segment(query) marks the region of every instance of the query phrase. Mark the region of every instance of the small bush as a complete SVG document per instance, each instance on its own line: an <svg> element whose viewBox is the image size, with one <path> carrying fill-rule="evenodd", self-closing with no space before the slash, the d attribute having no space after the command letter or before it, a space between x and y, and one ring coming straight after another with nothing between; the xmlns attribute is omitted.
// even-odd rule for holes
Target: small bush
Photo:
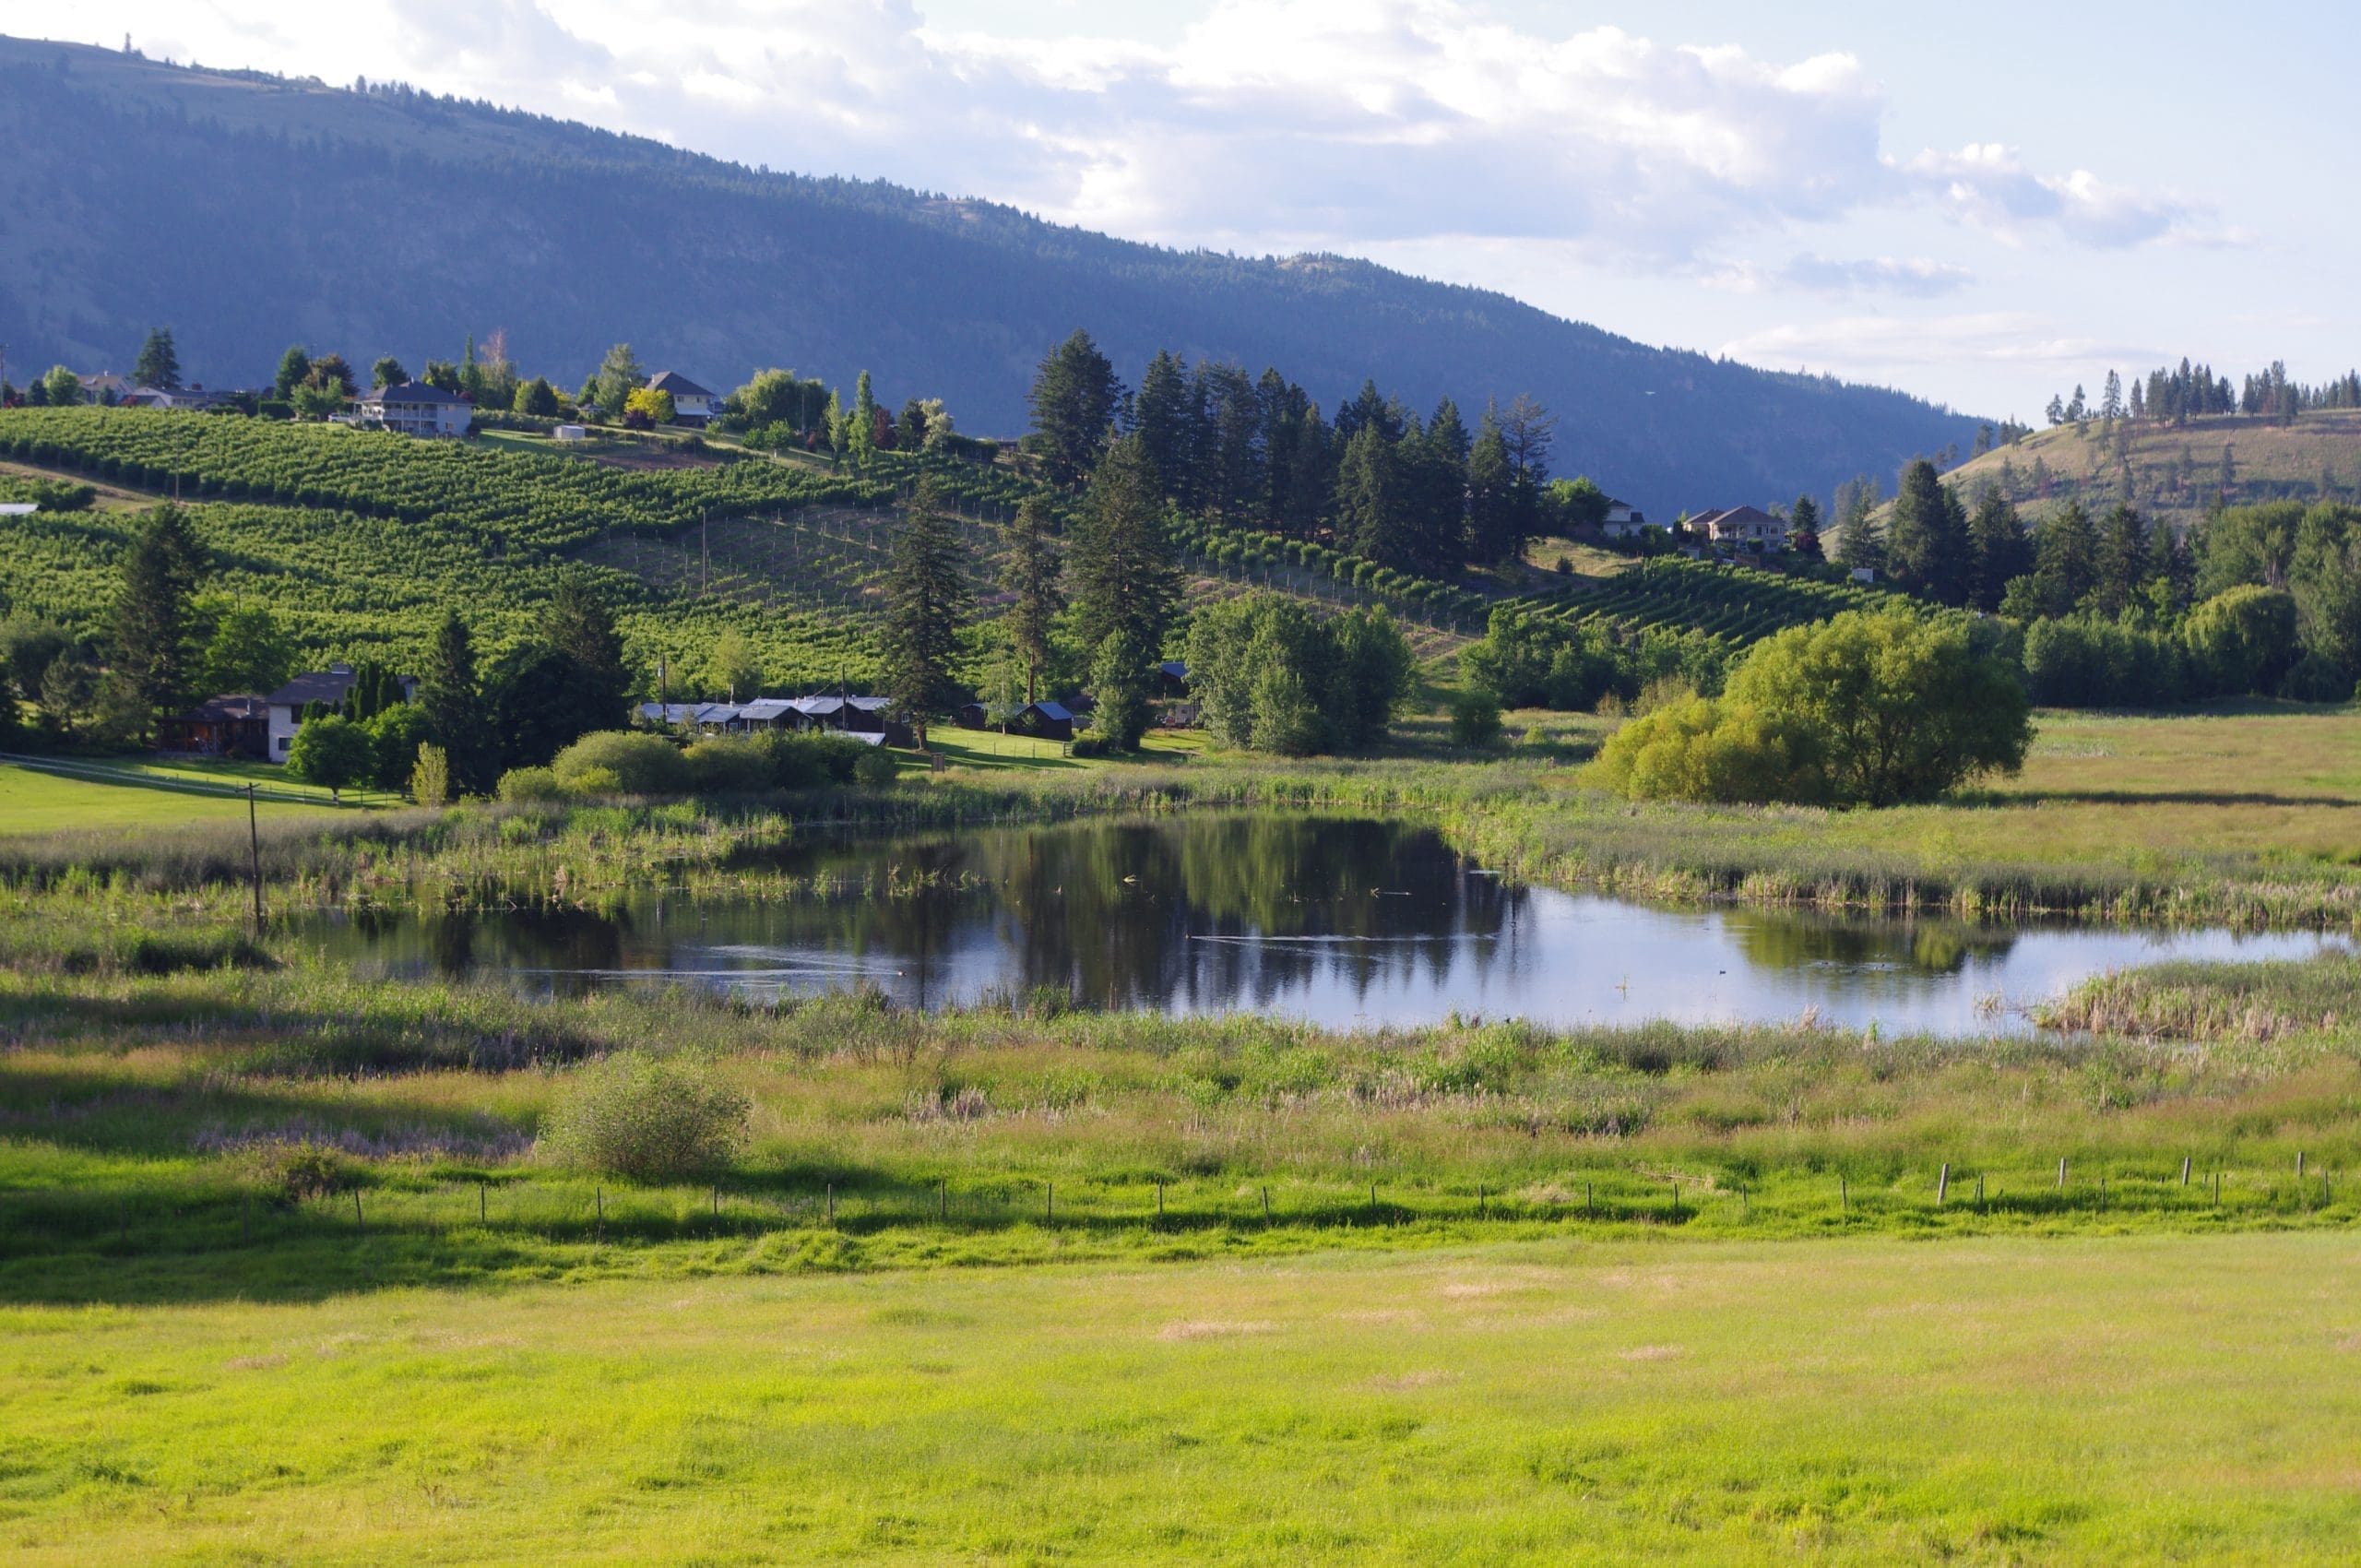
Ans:
<svg viewBox="0 0 2361 1568"><path fill-rule="evenodd" d="M1101 758L1109 754L1109 746L1102 737L1086 736L1074 740L1070 746L1070 754L1076 758Z"/></svg>
<svg viewBox="0 0 2361 1568"><path fill-rule="evenodd" d="M552 769L544 766L510 769L499 778L496 789L500 801L513 803L554 802L566 799L566 790Z"/></svg>
<svg viewBox="0 0 2361 1568"><path fill-rule="evenodd" d="M1464 747L1481 747L1492 745L1498 739L1502 728L1499 703L1492 694L1481 687L1471 686L1455 695L1452 704L1450 717L1452 737L1454 744Z"/></svg>
<svg viewBox="0 0 2361 1568"><path fill-rule="evenodd" d="M701 1173L727 1165L744 1146L751 1100L700 1063L627 1050L582 1067L544 1123L540 1142L543 1152L558 1163L644 1182L657 1182Z"/></svg>
<svg viewBox="0 0 2361 1568"><path fill-rule="evenodd" d="M571 791L580 793L678 794L687 790L691 774L680 750L665 738L643 732L614 731L586 735L559 753L552 766L559 782ZM611 784L602 778L594 783L587 776L599 769L611 776Z"/></svg>
<svg viewBox="0 0 2361 1568"><path fill-rule="evenodd" d="M854 763L853 773L855 781L867 787L880 787L892 784L898 775L898 765L894 757L882 747L865 749Z"/></svg>
<svg viewBox="0 0 2361 1568"><path fill-rule="evenodd" d="M354 1183L356 1172L351 1163L339 1150L309 1139L256 1143L243 1150L240 1161L249 1175L267 1190L274 1200L291 1205L341 1190Z"/></svg>
<svg viewBox="0 0 2361 1568"><path fill-rule="evenodd" d="M759 747L744 741L707 739L691 745L682 755L691 788L701 794L753 793L772 787L773 770L770 757Z"/></svg>

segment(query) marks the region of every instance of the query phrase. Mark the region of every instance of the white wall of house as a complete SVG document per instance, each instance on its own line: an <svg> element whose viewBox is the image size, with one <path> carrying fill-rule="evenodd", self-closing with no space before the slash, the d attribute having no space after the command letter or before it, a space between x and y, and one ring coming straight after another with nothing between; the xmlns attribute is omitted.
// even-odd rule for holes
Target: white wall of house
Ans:
<svg viewBox="0 0 2361 1568"><path fill-rule="evenodd" d="M298 710L291 705L270 705L268 712L268 760L282 763L286 760L291 740L301 724Z"/></svg>

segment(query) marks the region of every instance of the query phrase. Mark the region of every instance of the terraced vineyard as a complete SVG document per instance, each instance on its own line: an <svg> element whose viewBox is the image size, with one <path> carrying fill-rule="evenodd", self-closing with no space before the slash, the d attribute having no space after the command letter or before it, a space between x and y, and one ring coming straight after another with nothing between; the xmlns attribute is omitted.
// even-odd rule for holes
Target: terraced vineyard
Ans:
<svg viewBox="0 0 2361 1568"><path fill-rule="evenodd" d="M1591 579L1566 590L1502 601L1570 624L1602 623L1633 634L1655 626L1676 631L1697 630L1736 647L1746 647L1787 627L1824 620L1845 611L1876 607L1891 600L1891 590L1857 583L1833 584L1754 569L1672 557L1643 562L1612 576Z"/></svg>

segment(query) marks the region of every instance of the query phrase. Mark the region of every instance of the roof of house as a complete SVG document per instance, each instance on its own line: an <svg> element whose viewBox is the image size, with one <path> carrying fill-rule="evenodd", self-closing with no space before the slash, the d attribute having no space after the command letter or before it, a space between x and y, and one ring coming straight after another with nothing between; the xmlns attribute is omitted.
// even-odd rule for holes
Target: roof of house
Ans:
<svg viewBox="0 0 2361 1568"><path fill-rule="evenodd" d="M465 396L425 384L413 381L375 390L362 397L360 401L364 404L465 405L469 401Z"/></svg>
<svg viewBox="0 0 2361 1568"><path fill-rule="evenodd" d="M770 722L789 712L800 711L794 699L777 698L755 699L739 707L740 717L746 719Z"/></svg>
<svg viewBox="0 0 2361 1568"><path fill-rule="evenodd" d="M1188 678L1188 669L1184 660L1166 660L1161 661L1158 668L1161 673L1173 679L1184 681Z"/></svg>
<svg viewBox="0 0 2361 1568"><path fill-rule="evenodd" d="M640 704L637 710L641 717L651 721L670 724L689 722L694 718L700 705L689 703L659 703L651 701Z"/></svg>
<svg viewBox="0 0 2361 1568"><path fill-rule="evenodd" d="M1074 716L1065 706L1055 701L1043 699L1027 705L1028 710L1036 712L1053 721L1070 721Z"/></svg>
<svg viewBox="0 0 2361 1568"><path fill-rule="evenodd" d="M677 373L669 370L656 374L647 384L649 390L666 391L676 398L683 396L712 398L715 394Z"/></svg>
<svg viewBox="0 0 2361 1568"><path fill-rule="evenodd" d="M698 706L695 711L695 719L699 724L726 723L739 717L741 710L737 705L720 702L707 702Z"/></svg>
<svg viewBox="0 0 2361 1568"><path fill-rule="evenodd" d="M268 695L267 701L270 706L300 708L314 701L335 704L342 702L350 694L357 677L351 665L338 663L326 671L300 674L285 685ZM415 675L397 674L395 678L404 688L406 693L414 689L418 679Z"/></svg>
<svg viewBox="0 0 2361 1568"><path fill-rule="evenodd" d="M1759 530L1784 532L1787 526L1783 520L1750 505L1741 505L1714 511L1690 519L1689 528L1711 533Z"/></svg>
<svg viewBox="0 0 2361 1568"><path fill-rule="evenodd" d="M259 694L236 694L214 696L180 714L171 716L166 722L216 722L261 719L267 716L268 698Z"/></svg>

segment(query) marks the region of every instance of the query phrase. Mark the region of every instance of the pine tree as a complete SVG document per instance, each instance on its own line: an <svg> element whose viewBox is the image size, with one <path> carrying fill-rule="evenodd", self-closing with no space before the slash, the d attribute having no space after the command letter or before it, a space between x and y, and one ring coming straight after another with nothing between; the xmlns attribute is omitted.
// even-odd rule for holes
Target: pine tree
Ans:
<svg viewBox="0 0 2361 1568"><path fill-rule="evenodd" d="M1028 494L1002 533L1005 551L1000 584L1012 597L1002 623L1011 646L1024 665L1026 703L1038 700L1038 673L1050 656L1054 621L1064 606L1060 588L1061 560L1050 538L1053 522L1046 497Z"/></svg>
<svg viewBox="0 0 2361 1568"><path fill-rule="evenodd" d="M1086 649L1093 651L1109 636L1124 632L1149 648L1159 647L1179 600L1180 579L1153 469L1137 434L1114 442L1094 472L1082 509L1069 533L1067 566L1075 611L1075 629Z"/></svg>
<svg viewBox="0 0 2361 1568"><path fill-rule="evenodd" d="M302 345L294 345L288 348L282 355L274 381L275 397L283 400L290 398L296 387L307 379L310 370L310 360L306 350Z"/></svg>
<svg viewBox="0 0 2361 1568"><path fill-rule="evenodd" d="M1821 513L1815 499L1808 493L1797 496L1789 513L1789 548L1801 559L1817 563L1825 559L1821 535Z"/></svg>
<svg viewBox="0 0 2361 1568"><path fill-rule="evenodd" d="M1321 525L1330 509L1335 463L1328 427L1317 404L1309 404L1294 427L1294 448L1287 466L1287 488L1281 502L1279 517L1285 529L1299 538L1309 538Z"/></svg>
<svg viewBox="0 0 2361 1568"><path fill-rule="evenodd" d="M630 683L620 636L608 605L581 569L569 566L560 573L542 626L540 641L567 662L566 702L568 722L576 734L611 728L622 720Z"/></svg>
<svg viewBox="0 0 2361 1568"><path fill-rule="evenodd" d="M1969 604L1988 613L1999 611L2009 583L2033 569L2033 549L2015 506L2000 487L1986 486L1981 493L1969 528L1974 557L1973 586Z"/></svg>
<svg viewBox="0 0 2361 1568"><path fill-rule="evenodd" d="M1160 495L1180 500L1187 490L1187 472L1190 465L1189 385L1180 361L1168 350L1159 350L1144 374L1134 401L1133 425L1154 472Z"/></svg>
<svg viewBox="0 0 2361 1568"><path fill-rule="evenodd" d="M462 791L483 794L492 788L495 759L470 635L457 613L446 611L420 674L417 699L424 711L430 729L445 754L450 779Z"/></svg>
<svg viewBox="0 0 2361 1568"><path fill-rule="evenodd" d="M1476 558L1488 564L1502 564L1517 558L1524 545L1513 500L1513 474L1495 410L1488 407L1469 452L1466 468L1468 522L1471 552Z"/></svg>
<svg viewBox="0 0 2361 1568"><path fill-rule="evenodd" d="M960 691L951 673L951 662L961 651L960 635L969 610L966 549L943 515L943 498L932 475L920 478L906 508L905 519L895 538L885 582L886 615L880 637L885 692L913 728L919 746L924 750L930 719L957 703Z"/></svg>
<svg viewBox="0 0 2361 1568"><path fill-rule="evenodd" d="M1956 497L1940 481L1932 461L1921 458L1909 463L1904 472L1884 542L1888 566L1894 579L1906 588L1944 603L1956 605L1965 602L1970 587L1972 556L1965 519Z"/></svg>
<svg viewBox="0 0 2361 1568"><path fill-rule="evenodd" d="M1111 365L1086 330L1078 330L1042 360L1029 398L1035 427L1032 442L1038 451L1050 481L1066 488L1077 487L1094 472L1121 398L1121 388Z"/></svg>
<svg viewBox="0 0 2361 1568"><path fill-rule="evenodd" d="M1410 564L1411 546L1394 447L1378 421L1364 421L1346 443L1335 492L1335 520L1338 538L1348 549L1379 564L1401 569Z"/></svg>
<svg viewBox="0 0 2361 1568"><path fill-rule="evenodd" d="M2035 594L2044 613L2057 618L2071 613L2096 584L2099 539L2090 518L2079 502L2070 502L2041 526L2036 538Z"/></svg>
<svg viewBox="0 0 2361 1568"><path fill-rule="evenodd" d="M136 358L133 374L134 385L168 391L178 389L182 385L180 368L172 331L165 327L150 330Z"/></svg>
<svg viewBox="0 0 2361 1568"><path fill-rule="evenodd" d="M167 505L149 514L125 556L113 617L115 672L126 679L148 716L183 698L189 655L189 599L204 570L204 552L179 507Z"/></svg>
<svg viewBox="0 0 2361 1568"><path fill-rule="evenodd" d="M2100 525L2094 591L2099 611L2110 616L2118 615L2132 603L2150 578L2153 564L2148 528L2141 514L2126 504L2113 507Z"/></svg>

